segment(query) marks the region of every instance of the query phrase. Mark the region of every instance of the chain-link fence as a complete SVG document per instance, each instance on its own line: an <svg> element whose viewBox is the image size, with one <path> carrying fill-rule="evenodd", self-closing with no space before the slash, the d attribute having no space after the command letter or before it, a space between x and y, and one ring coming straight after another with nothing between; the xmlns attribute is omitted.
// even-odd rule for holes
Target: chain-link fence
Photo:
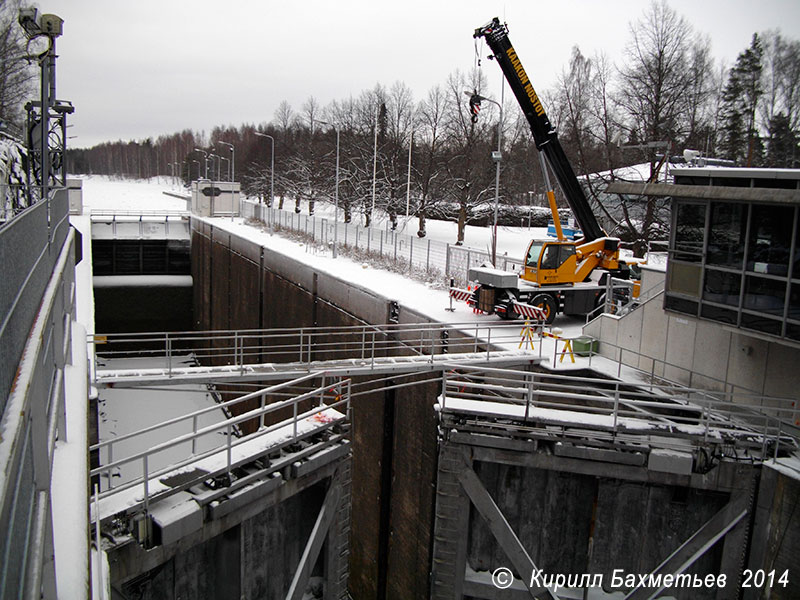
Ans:
<svg viewBox="0 0 800 600"><path fill-rule="evenodd" d="M387 228L367 227L350 223L341 223L329 218L299 214L291 211L274 208L245 199L241 204L241 214L246 219L255 219L271 227L299 232L324 247L350 250L351 254L378 257L382 257L392 262L397 269L409 272L422 272L428 280L436 280L447 286L453 280L456 286L467 286L469 269L491 261L491 256L487 252L393 231ZM519 271L522 262L502 255L497 261L497 269Z"/></svg>

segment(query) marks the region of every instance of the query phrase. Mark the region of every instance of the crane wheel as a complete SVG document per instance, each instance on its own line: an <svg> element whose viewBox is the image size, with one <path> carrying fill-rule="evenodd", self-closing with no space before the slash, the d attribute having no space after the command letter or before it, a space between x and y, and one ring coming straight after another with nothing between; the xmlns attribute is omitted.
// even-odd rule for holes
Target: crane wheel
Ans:
<svg viewBox="0 0 800 600"><path fill-rule="evenodd" d="M545 312L546 318L546 324L552 324L555 318L557 310L557 304L555 299L551 294L541 293L533 297L530 303L533 306L540 308Z"/></svg>

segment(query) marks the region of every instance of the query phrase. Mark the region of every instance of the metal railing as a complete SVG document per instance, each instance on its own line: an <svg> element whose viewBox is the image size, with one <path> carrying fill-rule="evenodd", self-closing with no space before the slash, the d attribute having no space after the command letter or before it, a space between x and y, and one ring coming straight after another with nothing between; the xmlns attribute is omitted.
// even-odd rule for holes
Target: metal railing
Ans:
<svg viewBox="0 0 800 600"><path fill-rule="evenodd" d="M186 210L159 210L155 209L149 210L133 210L111 209L91 209L90 213L91 217L135 217L139 218L146 217L168 217L185 218L190 216L190 211Z"/></svg>
<svg viewBox="0 0 800 600"><path fill-rule="evenodd" d="M162 498L232 470L244 462L251 462L259 457L337 424L347 422L350 414L350 379L327 381L330 377L324 372L316 372L293 380L270 386L212 406L170 419L152 426L90 446L90 452L98 452L103 464L89 472L91 477L104 477L108 483L99 496L100 500L140 485L143 493L141 499L146 511L153 497ZM204 460L200 475L182 477L181 484L164 489L151 489L154 479ZM221 410L232 413L237 412L237 407L258 399L260 406L198 429L198 420L209 413ZM112 485L114 471L129 463L141 463L141 475L117 486ZM152 467L158 454L182 445L188 446L188 453L162 467ZM238 460L234 456L234 450L243 444L250 444L258 439L267 442L257 450ZM219 434L223 434L224 441L208 449L198 451L198 441L209 436L219 438ZM192 431L174 438L166 431L177 423L192 424ZM114 457L114 447L123 444L135 446L146 447L122 457ZM270 425L267 419L279 411L291 411L291 417ZM239 437L239 427L247 422L259 425L254 433ZM160 431L168 440L153 446L148 445L147 438ZM299 394L296 387L318 379L319 385ZM267 398L284 395L289 391L290 398L267 403ZM284 435L267 437L280 430Z"/></svg>
<svg viewBox="0 0 800 600"><path fill-rule="evenodd" d="M700 444L717 444L752 453L763 459L778 457L782 449L788 451L797 449L797 440L779 419L759 412L758 407L736 404L703 395L694 395L698 390L669 386L653 386L653 390L639 389L619 381L505 369L459 367L443 374L443 390L440 401L441 409L497 416L505 415L535 429L534 423L541 423L538 433L582 440L591 439L600 442L641 441L643 436L658 434L660 443L685 449L687 440ZM499 406L493 414L490 404L477 405L462 401L494 402L508 407Z"/></svg>
<svg viewBox="0 0 800 600"><path fill-rule="evenodd" d="M616 378L621 379L623 368L639 374L643 382L652 390L665 386L674 389L687 390L693 398L707 398L716 402L723 402L733 405L746 405L776 417L787 423L795 423L800 417L800 408L796 399L785 397L766 396L755 391L737 387L727 381L694 371L690 368L685 367L606 341L601 341L598 351L594 351L592 343L588 343L586 351L579 353L588 360L587 366L591 369L595 356L616 363ZM564 354L567 339L555 339L552 368L557 369L565 360L559 355ZM720 388L719 390L697 387L698 379ZM650 363L650 369L643 369L633 364ZM687 383L679 383L682 374ZM597 341L596 339L586 336L590 340Z"/></svg>
<svg viewBox="0 0 800 600"><path fill-rule="evenodd" d="M339 327L285 328L255 330L234 330L194 332L112 334L91 336L88 341L96 346L95 358L153 357L166 356L165 376L169 376L179 371L177 358L190 354L201 366L221 367L242 372L256 364L284 364L301 365L311 368L322 361L356 360L362 365L374 365L378 358L410 356L427 357L448 353L484 353L488 356L499 349L525 349L533 351L536 344L541 345L541 338L534 336L523 345L522 333L525 327L523 323L494 321L485 323L430 323L371 325ZM95 369L100 379L105 369L96 363Z"/></svg>

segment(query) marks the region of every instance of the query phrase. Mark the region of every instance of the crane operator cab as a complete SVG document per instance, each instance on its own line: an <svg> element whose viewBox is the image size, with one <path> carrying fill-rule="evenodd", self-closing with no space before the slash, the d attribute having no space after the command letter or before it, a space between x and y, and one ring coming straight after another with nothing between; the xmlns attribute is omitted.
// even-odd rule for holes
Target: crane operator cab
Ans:
<svg viewBox="0 0 800 600"><path fill-rule="evenodd" d="M522 278L528 281L542 285L564 283L574 283L578 268L576 247L575 243L547 240L532 240L528 248Z"/></svg>

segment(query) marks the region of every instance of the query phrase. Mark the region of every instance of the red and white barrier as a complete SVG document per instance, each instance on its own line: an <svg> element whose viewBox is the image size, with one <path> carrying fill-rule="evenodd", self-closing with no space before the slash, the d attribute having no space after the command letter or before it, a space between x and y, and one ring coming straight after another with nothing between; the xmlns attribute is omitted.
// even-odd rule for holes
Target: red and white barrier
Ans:
<svg viewBox="0 0 800 600"><path fill-rule="evenodd" d="M458 301L467 301L472 297L474 293L472 290L468 290L450 287L450 297Z"/></svg>
<svg viewBox="0 0 800 600"><path fill-rule="evenodd" d="M547 317L545 311L538 307L523 303L515 302L514 303L514 311L521 316L531 319L545 321Z"/></svg>

